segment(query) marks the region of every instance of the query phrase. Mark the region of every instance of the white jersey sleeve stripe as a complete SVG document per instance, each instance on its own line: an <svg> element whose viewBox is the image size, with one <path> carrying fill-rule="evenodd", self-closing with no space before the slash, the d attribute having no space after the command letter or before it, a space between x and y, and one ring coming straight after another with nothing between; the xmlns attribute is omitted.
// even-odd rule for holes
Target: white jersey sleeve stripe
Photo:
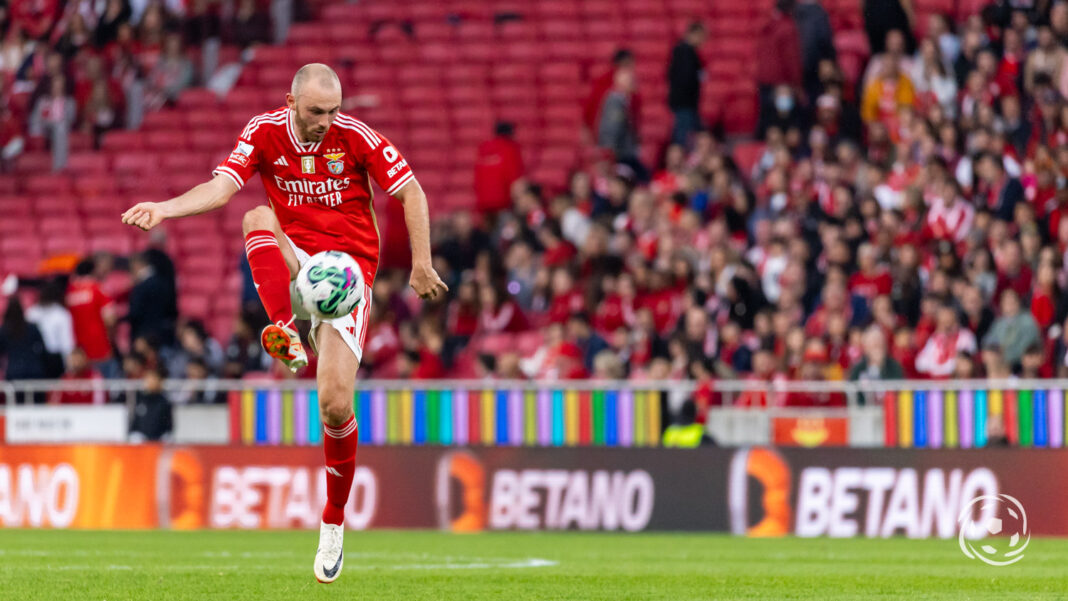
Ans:
<svg viewBox="0 0 1068 601"><path fill-rule="evenodd" d="M386 192L391 195L398 191L406 184L414 178L414 173L409 170L409 173L392 185Z"/></svg>
<svg viewBox="0 0 1068 601"><path fill-rule="evenodd" d="M221 174L226 176L232 180L239 189L243 188L244 183L238 173L229 167L221 166L212 171L213 175L217 175Z"/></svg>
<svg viewBox="0 0 1068 601"><path fill-rule="evenodd" d="M351 125L335 120L335 125L346 130L355 132L363 138L368 145L369 149L374 150L377 146L367 134Z"/></svg>

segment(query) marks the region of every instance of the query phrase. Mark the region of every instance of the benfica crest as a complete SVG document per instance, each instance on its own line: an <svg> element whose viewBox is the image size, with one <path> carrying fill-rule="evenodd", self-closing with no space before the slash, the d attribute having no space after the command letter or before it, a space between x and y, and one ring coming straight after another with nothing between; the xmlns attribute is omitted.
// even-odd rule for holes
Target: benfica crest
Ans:
<svg viewBox="0 0 1068 601"><path fill-rule="evenodd" d="M342 159L346 153L338 152L338 153L324 154L324 158L328 159L327 166L330 173L336 175L340 175L345 167Z"/></svg>

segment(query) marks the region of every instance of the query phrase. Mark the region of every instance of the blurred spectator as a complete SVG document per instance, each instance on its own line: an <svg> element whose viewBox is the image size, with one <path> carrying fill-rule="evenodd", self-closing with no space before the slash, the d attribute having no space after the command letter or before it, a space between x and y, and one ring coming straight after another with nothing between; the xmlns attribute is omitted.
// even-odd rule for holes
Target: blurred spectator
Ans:
<svg viewBox="0 0 1068 601"><path fill-rule="evenodd" d="M994 314L983 297L983 293L976 285L966 285L960 295L961 313L960 317L961 325L974 333L977 340L983 340L994 320Z"/></svg>
<svg viewBox="0 0 1068 601"><path fill-rule="evenodd" d="M227 364L236 364L236 368L232 374L228 374L229 377L237 377L246 372L258 372L266 370L268 358L263 351L259 336L245 319L239 317L236 321L233 333L225 351ZM369 342L373 339L369 336L367 340Z"/></svg>
<svg viewBox="0 0 1068 601"><path fill-rule="evenodd" d="M75 342L78 347L83 349L90 363L107 377L116 377L119 370L114 357L108 328L114 323L113 305L112 300L103 293L98 282L92 277L94 262L89 258L78 264L66 290L66 304L71 314Z"/></svg>
<svg viewBox="0 0 1068 601"><path fill-rule="evenodd" d="M905 375L902 367L898 361L889 355L888 343L885 332L877 326L872 326L865 331L863 337L863 357L851 369L849 379L855 381L874 381L903 379Z"/></svg>
<svg viewBox="0 0 1068 601"><path fill-rule="evenodd" d="M179 328L177 340L178 346L174 350L167 349L165 362L168 373L183 374L187 372L187 364L196 361L201 363L210 375L219 374L222 370L224 359L224 353L218 342L208 336L203 324L198 321L190 321Z"/></svg>
<svg viewBox="0 0 1068 601"><path fill-rule="evenodd" d="M149 90L145 105L151 110L155 110L167 103L174 103L182 91L193 84L194 68L192 63L183 53L181 36L176 33L170 33L165 36L162 47L162 52L149 74Z"/></svg>
<svg viewBox="0 0 1068 601"><path fill-rule="evenodd" d="M131 17L131 10L126 0L107 0L104 11L97 24L95 31L95 38L96 46L100 48L107 47L118 39L118 32L121 25L129 22Z"/></svg>
<svg viewBox="0 0 1068 601"><path fill-rule="evenodd" d="M195 403L199 404L220 402L225 399L225 394L212 388L209 379L212 375L207 364L199 357L195 357L186 362L182 374L185 381L181 390L174 393L173 399L176 404L186 404Z"/></svg>
<svg viewBox="0 0 1068 601"><path fill-rule="evenodd" d="M707 434L703 418L698 420L696 405L694 401L689 399L684 401L677 415L673 421L665 430L662 437L662 446L670 448L695 448L713 444L713 440Z"/></svg>
<svg viewBox="0 0 1068 601"><path fill-rule="evenodd" d="M29 134L35 136L47 136L53 155L52 165L54 172L62 169L65 165L69 150L69 137L77 116L77 105L67 90L67 80L61 76L52 77L47 95L42 96L34 105L29 123Z"/></svg>
<svg viewBox="0 0 1068 601"><path fill-rule="evenodd" d="M988 152L980 155L976 163L976 172L980 179L977 186L980 191L986 193L982 203L992 212L994 216L1004 221L1013 221L1016 205L1025 199L1024 189L1018 179L1007 174L1003 160L996 154Z"/></svg>
<svg viewBox="0 0 1068 601"><path fill-rule="evenodd" d="M17 0L11 4L11 24L14 29L25 31L31 39L40 39L45 37L51 30L60 14L61 4L60 0Z"/></svg>
<svg viewBox="0 0 1068 601"><path fill-rule="evenodd" d="M818 0L799 0L793 14L799 36L802 64L802 82L806 95L810 103L823 92L818 71L820 62L824 60L835 61L837 56L833 40L833 32L828 14Z"/></svg>
<svg viewBox="0 0 1068 601"><path fill-rule="evenodd" d="M941 54L936 42L928 38L921 42L919 50L919 59L912 62L908 69L907 74L914 87L920 106L927 107L937 105L950 117L954 116L956 111L957 91L956 81Z"/></svg>
<svg viewBox="0 0 1068 601"><path fill-rule="evenodd" d="M883 52L886 48L887 34L891 31L896 30L903 33L903 40L906 52L912 52L915 43L912 32L915 19L911 0L865 0L863 7L864 26L867 33L870 50L873 55Z"/></svg>
<svg viewBox="0 0 1068 601"><path fill-rule="evenodd" d="M1026 93L1033 94L1035 90L1035 78L1040 73L1047 76L1063 94L1067 91L1064 84L1068 84L1064 79L1066 74L1064 69L1066 53L1064 48L1058 41L1048 23L1039 23L1037 27L1037 44L1025 60L1023 75L1023 86Z"/></svg>
<svg viewBox="0 0 1068 601"><path fill-rule="evenodd" d="M633 71L635 64L634 54L628 49L620 48L613 54L611 67L592 81L590 91L583 103L583 123L589 137L593 139L599 127L601 110L606 96L613 88L617 71L628 70ZM637 90L631 96L632 113L637 116L641 116L641 96Z"/></svg>
<svg viewBox="0 0 1068 601"><path fill-rule="evenodd" d="M148 261L144 254L136 254L130 260L130 271L135 283L130 293L128 319L130 326L130 337L154 336L164 345L173 344L175 323L169 307L175 305L174 291L165 280Z"/></svg>
<svg viewBox="0 0 1068 601"><path fill-rule="evenodd" d="M244 49L258 44L270 42L271 26L269 15L257 9L256 0L239 0L238 7L232 16L227 28L227 40Z"/></svg>
<svg viewBox="0 0 1068 601"><path fill-rule="evenodd" d="M761 41L756 63L756 76L760 105L760 114L771 114L774 106L775 88L780 85L788 86L798 94L802 89L802 67L801 42L797 26L793 18L795 0L777 0L769 19L764 25L759 35Z"/></svg>
<svg viewBox="0 0 1068 601"><path fill-rule="evenodd" d="M702 128L699 112L700 104L701 83L705 76L703 62L698 53L698 49L703 45L707 36L705 26L697 21L688 26L684 36L673 49L668 70L668 81L669 91L668 104L674 115L674 125L671 138L672 143L689 146L690 136Z"/></svg>
<svg viewBox="0 0 1068 601"><path fill-rule="evenodd" d="M898 70L909 76L918 71L919 64L915 61L906 48L906 39L901 30L893 29L886 33L885 47L882 51L873 54L866 67L863 79L864 88L884 74L889 69L896 65Z"/></svg>
<svg viewBox="0 0 1068 601"><path fill-rule="evenodd" d="M6 358L6 366L4 372L4 378L9 381L41 379L46 375L46 349L40 332L36 326L26 320L21 302L17 297L10 297L8 302L3 321L0 325L0 358ZM37 394L31 402L40 403L44 401L44 394ZM18 396L16 402L28 402L24 396Z"/></svg>
<svg viewBox="0 0 1068 601"><path fill-rule="evenodd" d="M915 92L912 84L908 77L900 71L900 66L898 60L888 60L877 77L865 87L861 107L861 116L866 123L870 124L877 121L888 127L897 120L899 108L910 107L915 103Z"/></svg>
<svg viewBox="0 0 1068 601"><path fill-rule="evenodd" d="M483 285L480 289L480 299L479 303L481 308L478 332L486 334L509 332L513 333L526 330L528 326L527 318L517 304L492 285Z"/></svg>
<svg viewBox="0 0 1068 601"><path fill-rule="evenodd" d="M625 367L619 357L610 350L602 350L595 355L591 363L591 378L606 381L616 381L624 379L626 375L625 371Z"/></svg>
<svg viewBox="0 0 1068 601"><path fill-rule="evenodd" d="M765 139L768 129L774 127L784 132L793 129L802 130L805 125L802 107L798 104L794 89L787 85L778 85L773 88L771 102L762 106L756 136L761 139Z"/></svg>
<svg viewBox="0 0 1068 601"><path fill-rule="evenodd" d="M524 170L520 147L514 139L514 124L507 122L498 122L495 128L495 138L479 144L475 166L475 192L479 211L483 213L493 213L509 207L511 199L510 194L512 184L523 175Z"/></svg>
<svg viewBox="0 0 1068 601"><path fill-rule="evenodd" d="M833 367L828 366L829 358L826 346L821 339L812 339L806 343L802 363L798 373L798 379L808 381L821 381L829 379L842 379L834 371ZM787 393L785 404L791 407L834 407L845 406L846 402L845 395L838 392L801 392L795 391Z"/></svg>
<svg viewBox="0 0 1068 601"><path fill-rule="evenodd" d="M64 359L74 351L74 332L71 314L64 305L64 288L61 282L55 279L46 283L40 292L37 303L26 310L26 319L38 327L45 345L45 378L58 378L65 372Z"/></svg>
<svg viewBox="0 0 1068 601"><path fill-rule="evenodd" d="M129 442L159 441L169 437L173 429L173 420L171 403L163 393L163 375L158 368L148 368L143 375L143 386L144 390L137 393L132 415L129 431Z"/></svg>
<svg viewBox="0 0 1068 601"><path fill-rule="evenodd" d="M1001 293L1000 302L1000 316L994 320L989 331L983 341L984 348L991 345L996 346L1001 350L1002 358L1010 368L1017 366L1028 348L1041 341L1040 333L1033 317L1030 313L1022 310L1020 298L1016 291L1011 288L1007 288Z"/></svg>
<svg viewBox="0 0 1068 601"><path fill-rule="evenodd" d="M616 69L613 86L605 96L600 112L597 137L598 145L612 151L617 161L628 165L644 174L644 167L640 164L637 125L637 117L631 100L636 88L635 73L629 69Z"/></svg>
<svg viewBox="0 0 1068 601"><path fill-rule="evenodd" d="M969 330L960 326L954 309L950 303L944 303L937 310L937 318L936 329L917 356L915 361L916 369L919 373L933 378L947 378L954 372L957 355L962 352L973 353L978 350L974 334Z"/></svg>
<svg viewBox="0 0 1068 601"><path fill-rule="evenodd" d="M75 347L67 358L66 372L62 376L63 381L77 381L84 385L86 382L99 383L103 380L103 376L92 367L85 352L79 347ZM106 402L106 395L104 389L93 386L94 390L66 391L55 391L50 394L49 402L55 404L94 404L99 405Z"/></svg>

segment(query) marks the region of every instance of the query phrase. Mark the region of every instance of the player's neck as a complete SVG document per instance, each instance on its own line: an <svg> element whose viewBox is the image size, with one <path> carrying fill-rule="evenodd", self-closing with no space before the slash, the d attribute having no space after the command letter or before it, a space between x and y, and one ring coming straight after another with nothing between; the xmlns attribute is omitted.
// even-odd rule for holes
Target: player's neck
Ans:
<svg viewBox="0 0 1068 601"><path fill-rule="evenodd" d="M295 112L291 109L289 114L290 126L295 134L298 142L303 146L307 146L313 144L313 141L306 140L302 131L297 125L295 121Z"/></svg>

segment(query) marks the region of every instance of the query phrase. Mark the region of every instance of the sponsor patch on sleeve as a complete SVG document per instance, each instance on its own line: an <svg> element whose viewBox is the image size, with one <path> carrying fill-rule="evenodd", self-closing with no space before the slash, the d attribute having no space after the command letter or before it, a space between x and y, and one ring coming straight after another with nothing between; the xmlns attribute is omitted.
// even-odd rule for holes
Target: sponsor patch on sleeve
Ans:
<svg viewBox="0 0 1068 601"><path fill-rule="evenodd" d="M244 167L248 165L250 160L250 156L254 149L254 146L248 143L239 140L236 147L229 157L228 162L230 162Z"/></svg>

